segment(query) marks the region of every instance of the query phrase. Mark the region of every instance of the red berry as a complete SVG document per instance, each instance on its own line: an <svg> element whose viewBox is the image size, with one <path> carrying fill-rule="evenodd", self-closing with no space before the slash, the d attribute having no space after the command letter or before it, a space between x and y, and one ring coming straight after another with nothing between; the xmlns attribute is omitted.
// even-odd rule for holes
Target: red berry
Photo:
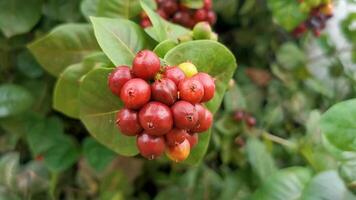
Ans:
<svg viewBox="0 0 356 200"><path fill-rule="evenodd" d="M198 138L198 133L190 133L189 135L191 136L187 138L190 144L190 147L193 148L198 142L199 136Z"/></svg>
<svg viewBox="0 0 356 200"><path fill-rule="evenodd" d="M177 128L184 129L190 129L194 127L198 121L198 114L194 106L190 103L186 101L179 101L175 103L171 108L173 115L174 123Z"/></svg>
<svg viewBox="0 0 356 200"><path fill-rule="evenodd" d="M217 19L216 20L216 15L214 11L209 11L207 14L207 20L211 25L215 24Z"/></svg>
<svg viewBox="0 0 356 200"><path fill-rule="evenodd" d="M40 154L36 156L35 159L36 161L40 162L44 160L44 156L41 154Z"/></svg>
<svg viewBox="0 0 356 200"><path fill-rule="evenodd" d="M245 112L241 110L239 110L235 112L234 117L234 118L237 122L241 122L245 117Z"/></svg>
<svg viewBox="0 0 356 200"><path fill-rule="evenodd" d="M184 100L194 104L195 103L200 103L204 96L204 88L202 84L197 80L192 78L188 78L181 81L178 88L179 92L179 97Z"/></svg>
<svg viewBox="0 0 356 200"><path fill-rule="evenodd" d="M157 73L160 69L160 60L157 55L153 52L148 50L143 50L139 52L138 52L136 56L133 61L133 69L132 67L133 72L136 77L141 78L147 80L153 79Z"/></svg>
<svg viewBox="0 0 356 200"><path fill-rule="evenodd" d="M165 141L163 137L158 137L150 135L144 132L142 134L137 137L136 143L139 151L142 156L150 160L152 160L162 155L165 150Z"/></svg>
<svg viewBox="0 0 356 200"><path fill-rule="evenodd" d="M207 11L208 10L212 9L212 0L204 0L204 7Z"/></svg>
<svg viewBox="0 0 356 200"><path fill-rule="evenodd" d="M205 108L200 104L196 104L195 107L198 113L198 121L196 125L191 131L193 132L197 132L199 133L207 131L212 125L213 120L213 116L211 112L207 109Z"/></svg>
<svg viewBox="0 0 356 200"><path fill-rule="evenodd" d="M203 9L200 9L196 11L194 15L194 19L196 23L197 22L205 21L207 17L207 11Z"/></svg>
<svg viewBox="0 0 356 200"><path fill-rule="evenodd" d="M178 9L178 5L176 1L174 0L166 0L161 3L161 7L160 8L164 10L167 15L171 15L175 13Z"/></svg>
<svg viewBox="0 0 356 200"><path fill-rule="evenodd" d="M113 94L120 96L121 89L126 82L133 78L133 77L129 68L130 67L124 66L118 66L113 70L109 76L108 81L108 83L109 87Z"/></svg>
<svg viewBox="0 0 356 200"><path fill-rule="evenodd" d="M168 19L168 15L167 14L164 10L160 9L158 9L157 12L162 18L167 19Z"/></svg>
<svg viewBox="0 0 356 200"><path fill-rule="evenodd" d="M139 109L149 101L151 96L151 90L149 84L145 81L141 79L137 78L134 78L125 83L121 90L120 97L122 101L123 101L126 108L133 109Z"/></svg>
<svg viewBox="0 0 356 200"><path fill-rule="evenodd" d="M161 78L163 79L157 80L151 85L151 88L152 98L155 100L165 104L169 106L173 104L177 100L178 96L177 87L173 81L169 79L165 78Z"/></svg>
<svg viewBox="0 0 356 200"><path fill-rule="evenodd" d="M173 146L182 143L184 140L189 138L190 137L189 133L185 130L183 129L179 129L175 128L166 134L166 139L168 146Z"/></svg>
<svg viewBox="0 0 356 200"><path fill-rule="evenodd" d="M304 33L307 31L307 27L305 23L302 23L292 31L294 32L292 33L294 37L299 37Z"/></svg>
<svg viewBox="0 0 356 200"><path fill-rule="evenodd" d="M256 119L252 116L246 116L245 119L245 121L248 127L250 127L250 128L255 126L257 122L256 123Z"/></svg>
<svg viewBox="0 0 356 200"><path fill-rule="evenodd" d="M125 109L121 109L117 114L116 119L116 124L122 134L129 136L133 136L139 134L142 130L142 128L139 123L138 116L137 112L126 108L123 108Z"/></svg>
<svg viewBox="0 0 356 200"><path fill-rule="evenodd" d="M173 123L173 119L171 111L169 107L159 102L150 102L147 104L140 110L139 115L139 120L141 125L145 130L146 133L155 136L159 136L163 135L167 133L172 129Z"/></svg>
<svg viewBox="0 0 356 200"><path fill-rule="evenodd" d="M190 25L192 20L191 19L189 13L185 12L184 12L179 11L178 13L177 11L173 17L173 22L180 24L184 26L186 26Z"/></svg>
<svg viewBox="0 0 356 200"><path fill-rule="evenodd" d="M175 83L178 88L178 86L180 81L185 79L185 75L183 71L180 68L176 67L166 67L164 73L163 72L163 77L170 79Z"/></svg>
<svg viewBox="0 0 356 200"><path fill-rule="evenodd" d="M206 102L210 100L214 97L215 91L215 85L214 80L209 74L200 72L192 77L194 79L198 80L203 85L204 91L204 95L201 101L204 102Z"/></svg>
<svg viewBox="0 0 356 200"><path fill-rule="evenodd" d="M190 153L190 145L188 140L186 139L181 143L177 145L168 147L167 151L166 152L167 157L173 161L178 162L180 162L186 160Z"/></svg>
<svg viewBox="0 0 356 200"><path fill-rule="evenodd" d="M145 18L143 19L142 19L140 23L141 27L146 28L152 26L152 24L150 20L151 19Z"/></svg>

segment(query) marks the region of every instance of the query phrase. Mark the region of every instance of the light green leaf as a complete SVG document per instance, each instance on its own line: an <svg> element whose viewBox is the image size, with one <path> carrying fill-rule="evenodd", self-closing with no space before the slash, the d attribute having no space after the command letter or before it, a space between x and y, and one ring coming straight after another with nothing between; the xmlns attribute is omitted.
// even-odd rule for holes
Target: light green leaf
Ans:
<svg viewBox="0 0 356 200"><path fill-rule="evenodd" d="M95 35L102 49L105 53L116 66L121 65L126 65L131 66L134 57L136 53L146 47L146 35L138 25L128 20L122 19L114 19L93 17L92 16L91 20L93 24L94 28Z"/></svg>
<svg viewBox="0 0 356 200"><path fill-rule="evenodd" d="M42 0L28 0L25 2L22 0L0 0L0 6L1 10L0 15L0 29L6 37L10 37L15 35L22 34L28 32L36 25L40 18L41 14Z"/></svg>
<svg viewBox="0 0 356 200"><path fill-rule="evenodd" d="M163 58L169 50L175 47L176 45L177 47L177 43L171 40L166 40L160 43L155 47L153 51L160 57Z"/></svg>
<svg viewBox="0 0 356 200"><path fill-rule="evenodd" d="M100 50L95 39L91 26L86 24L66 24L57 27L51 31L48 35L30 44L28 47L37 60L47 72L57 77L67 67L72 64L78 63L86 56L93 52Z"/></svg>
<svg viewBox="0 0 356 200"><path fill-rule="evenodd" d="M82 0L80 7L81 13L89 20L90 17L93 16L97 16L98 10L98 6L99 0Z"/></svg>
<svg viewBox="0 0 356 200"><path fill-rule="evenodd" d="M121 134L115 124L116 118L116 113L121 109L123 105L121 101L117 96L113 95L107 85L107 79L112 69L97 68L93 70L86 75L83 80L80 87L80 118L91 135L104 145L117 153L127 156L132 156L138 153L136 146L136 138L125 136Z"/></svg>
<svg viewBox="0 0 356 200"><path fill-rule="evenodd" d="M170 65L177 65L183 62L189 61L196 65L198 71L205 72L215 78L216 90L214 98L207 103L206 104L209 110L215 113L219 108L228 85L229 80L231 79L237 66L234 55L223 45L217 42L208 40L200 40L183 43L177 46L168 52L165 57L165 61ZM208 146L210 138L210 130L205 133L199 135L199 143L192 151L187 161L187 163L193 164L199 162L203 158Z"/></svg>
<svg viewBox="0 0 356 200"><path fill-rule="evenodd" d="M29 92L24 88L22 86L11 84L4 84L0 85L0 118L2 117L6 117L15 115L25 111L29 109L33 103L33 98Z"/></svg>
<svg viewBox="0 0 356 200"><path fill-rule="evenodd" d="M2 156L0 160L0 185L9 186L7 187L13 188L16 183L16 174L18 173L19 169L19 164L20 156L19 154L15 152L10 152L12 153L8 153Z"/></svg>
<svg viewBox="0 0 356 200"><path fill-rule="evenodd" d="M127 19L129 19L138 15L141 11L140 3L139 0L99 0L98 9L98 14L99 16L112 18L119 17Z"/></svg>
<svg viewBox="0 0 356 200"><path fill-rule="evenodd" d="M204 4L203 5L203 0L183 0L180 2L189 8L197 9L202 8Z"/></svg>

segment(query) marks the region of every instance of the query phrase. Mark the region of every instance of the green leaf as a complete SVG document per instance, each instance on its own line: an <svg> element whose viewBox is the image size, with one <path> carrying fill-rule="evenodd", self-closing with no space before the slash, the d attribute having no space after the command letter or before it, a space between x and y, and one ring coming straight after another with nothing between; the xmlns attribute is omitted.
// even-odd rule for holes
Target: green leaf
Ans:
<svg viewBox="0 0 356 200"><path fill-rule="evenodd" d="M1 0L0 3L1 12L0 13L0 29L6 37L10 37L16 35L25 33L30 31L38 22L41 16L42 0L27 0L25 4L22 0Z"/></svg>
<svg viewBox="0 0 356 200"><path fill-rule="evenodd" d="M103 170L112 162L115 157L115 153L111 151L104 146L97 142L93 138L89 137L88 137L84 140L83 145L83 155L90 165L92 167L97 171L99 171L99 172Z"/></svg>
<svg viewBox="0 0 356 200"><path fill-rule="evenodd" d="M143 9L147 14L148 15L153 26L147 29L146 30L147 33L154 39L158 42L162 42L168 39L170 39L176 42L178 37L189 33L191 31L181 26L177 25L176 25L167 21L162 18L155 12L143 1L141 1L141 5Z"/></svg>
<svg viewBox="0 0 356 200"><path fill-rule="evenodd" d="M81 0L47 0L46 4L44 5L43 10L44 14L48 17L55 20L67 22L74 22L78 21L81 17L80 11L79 13L78 11L80 6Z"/></svg>
<svg viewBox="0 0 356 200"><path fill-rule="evenodd" d="M273 173L277 171L277 168L271 155L263 143L257 139L252 137L247 140L247 146L246 150L247 154L247 158L252 167L253 171L257 174L257 176L261 182L262 183L266 181Z"/></svg>
<svg viewBox="0 0 356 200"><path fill-rule="evenodd" d="M0 159L0 185L9 186L7 187L13 188L16 183L16 174L18 173L19 169L19 165L20 155L17 153L13 152L3 155Z"/></svg>
<svg viewBox="0 0 356 200"><path fill-rule="evenodd" d="M81 13L89 20L90 17L93 16L97 16L98 10L98 6L99 0L82 0L80 7Z"/></svg>
<svg viewBox="0 0 356 200"><path fill-rule="evenodd" d="M91 20L93 24L94 28L95 35L101 47L104 52L116 66L121 65L126 65L131 66L134 57L136 53L146 47L146 35L138 25L128 20L122 19L114 19L93 17L92 16Z"/></svg>
<svg viewBox="0 0 356 200"><path fill-rule="evenodd" d="M231 112L238 110L245 109L246 107L246 101L244 95L241 90L239 86L236 84L234 84L233 87L229 88L226 92L224 98L224 107L226 111Z"/></svg>
<svg viewBox="0 0 356 200"><path fill-rule="evenodd" d="M239 124L237 123L236 122L231 114L226 114L219 118L219 120L215 122L215 126L218 131L225 135L229 135L232 136L237 134L239 130Z"/></svg>
<svg viewBox="0 0 356 200"><path fill-rule="evenodd" d="M183 0L180 2L189 8L196 9L202 8L204 4L203 1L204 0Z"/></svg>
<svg viewBox="0 0 356 200"><path fill-rule="evenodd" d="M166 40L160 43L155 47L153 51L160 57L163 58L169 50L170 50L176 46L177 46L177 43L171 40Z"/></svg>
<svg viewBox="0 0 356 200"><path fill-rule="evenodd" d="M354 188L352 189L355 190L356 180L356 153L352 153L354 154L349 154L347 159L341 160L340 161L339 169L339 173L342 178L347 185Z"/></svg>
<svg viewBox="0 0 356 200"><path fill-rule="evenodd" d="M343 182L340 178L336 171L325 171L314 176L304 189L303 194L301 199L304 200L348 200L355 199L356 197L346 188L344 183Z"/></svg>
<svg viewBox="0 0 356 200"><path fill-rule="evenodd" d="M141 11L140 3L139 0L99 0L98 9L98 14L99 16L113 18L118 17L122 18L129 19L138 15Z"/></svg>
<svg viewBox="0 0 356 200"><path fill-rule="evenodd" d="M346 38L354 43L356 42L356 30L353 28L352 23L353 25L356 19L356 14L355 12L350 12L346 18L342 20L341 25L341 29Z"/></svg>
<svg viewBox="0 0 356 200"><path fill-rule="evenodd" d="M13 116L14 115L19 114L29 109L33 103L33 98L29 92L24 88L21 86L16 85L12 84L3 84L1 85L0 86L0 118L3 117Z"/></svg>
<svg viewBox="0 0 356 200"><path fill-rule="evenodd" d="M209 110L215 113L219 108L228 85L229 80L231 79L237 66L234 55L223 45L217 42L208 40L201 40L197 41L192 41L181 44L170 50L166 55L164 59L170 65L177 65L183 62L190 61L195 64L198 70L209 74L215 78L216 89L214 98L206 104ZM210 138L210 130L205 133L199 135L199 143L192 151L187 161L185 162L192 164L199 162L203 158L208 146Z"/></svg>
<svg viewBox="0 0 356 200"><path fill-rule="evenodd" d="M68 66L80 62L83 58L91 53L99 50L99 46L98 46L93 33L91 26L86 24L66 24L57 27L44 37L30 44L28 47L37 60L47 72L57 77Z"/></svg>
<svg viewBox="0 0 356 200"><path fill-rule="evenodd" d="M61 74L58 79L54 90L53 101L53 108L65 114L70 117L75 118L79 118L79 100L78 98L79 94L80 78L87 73L93 68L91 67L85 67L82 63L78 63L70 66L64 70Z"/></svg>
<svg viewBox="0 0 356 200"><path fill-rule="evenodd" d="M125 136L121 134L115 124L116 118L116 113L122 108L123 104L117 96L113 95L107 85L107 79L109 74L113 69L98 68L93 70L86 75L83 80L80 87L80 118L91 135L95 138L102 144L111 149L117 153L127 156L132 156L138 153L136 146L136 138Z"/></svg>
<svg viewBox="0 0 356 200"><path fill-rule="evenodd" d="M286 0L282 1L278 0L268 0L267 2L270 9L276 22L288 31L291 31L309 16L305 13L302 13L299 8L299 2L294 0Z"/></svg>
<svg viewBox="0 0 356 200"><path fill-rule="evenodd" d="M337 104L333 106L327 111L323 114L321 120L320 124L322 132L326 137L331 144L340 149L346 151L356 151L356 133L355 135L356 127L355 121L356 119L356 98L351 100L345 101Z"/></svg>
<svg viewBox="0 0 356 200"><path fill-rule="evenodd" d="M306 58L304 52L297 46L294 43L288 42L286 43L285 43L278 49L277 56L277 61L285 68L290 70L304 65L306 61Z"/></svg>
<svg viewBox="0 0 356 200"><path fill-rule="evenodd" d="M266 179L262 186L256 190L252 197L253 200L295 200L300 198L302 194L304 188L311 178L311 171L306 168L298 167L290 167L292 168L287 168L279 171L275 173Z"/></svg>
<svg viewBox="0 0 356 200"><path fill-rule="evenodd" d="M24 51L23 51L17 55L17 67L20 72L26 76L30 78L37 78L43 75L43 71L41 67L37 62L33 56L29 53L30 52L26 50Z"/></svg>

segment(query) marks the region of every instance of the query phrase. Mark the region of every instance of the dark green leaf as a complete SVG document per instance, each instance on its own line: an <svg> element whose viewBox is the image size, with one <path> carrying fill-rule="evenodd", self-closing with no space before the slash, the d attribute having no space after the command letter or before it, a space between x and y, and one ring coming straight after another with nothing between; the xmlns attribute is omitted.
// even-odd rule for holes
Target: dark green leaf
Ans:
<svg viewBox="0 0 356 200"><path fill-rule="evenodd" d="M17 67L20 72L26 76L30 78L37 78L43 75L43 71L41 67L37 62L33 56L26 50L18 54L17 59Z"/></svg>
<svg viewBox="0 0 356 200"><path fill-rule="evenodd" d="M24 88L20 86L12 84L2 84L4 85L0 85L0 117L6 117L18 114L27 110L30 108L33 102L33 98L29 92Z"/></svg>
<svg viewBox="0 0 356 200"><path fill-rule="evenodd" d="M98 10L98 6L99 0L82 0L80 7L80 9L83 15L89 20L90 17L93 16L97 16Z"/></svg>
<svg viewBox="0 0 356 200"><path fill-rule="evenodd" d="M115 153L111 151L104 146L95 141L93 138L89 137L84 140L83 147L83 154L85 158L90 165L92 167L97 171L101 171L105 169L113 160L116 156Z"/></svg>
<svg viewBox="0 0 356 200"><path fill-rule="evenodd" d="M46 4L44 5L43 10L44 14L50 18L55 20L67 22L74 22L78 21L81 17L80 12L78 12L81 1L82 0L47 0Z"/></svg>
<svg viewBox="0 0 356 200"><path fill-rule="evenodd" d="M86 56L91 53L99 50L99 46L98 46L93 33L91 26L86 24L66 24L57 27L53 30L46 36L30 44L28 47L37 60L42 66L46 71L55 76L57 76L67 67L72 64L78 63Z"/></svg>

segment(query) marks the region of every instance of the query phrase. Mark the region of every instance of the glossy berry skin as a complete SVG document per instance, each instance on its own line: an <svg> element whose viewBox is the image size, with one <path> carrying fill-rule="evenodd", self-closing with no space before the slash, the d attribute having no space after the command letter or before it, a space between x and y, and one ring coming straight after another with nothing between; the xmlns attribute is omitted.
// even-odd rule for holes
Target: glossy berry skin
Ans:
<svg viewBox="0 0 356 200"><path fill-rule="evenodd" d="M139 120L141 125L147 134L155 136L159 136L163 135L167 133L172 129L173 125L173 118L172 113L169 107L163 104L163 103L153 101L148 103L140 110L139 115Z"/></svg>
<svg viewBox="0 0 356 200"><path fill-rule="evenodd" d="M190 145L188 140L186 139L181 143L177 145L168 147L166 153L167 157L173 161L176 162L180 162L186 160L190 153Z"/></svg>
<svg viewBox="0 0 356 200"><path fill-rule="evenodd" d="M129 136L134 136L138 134L143 130L139 122L138 118L138 114L136 111L130 110L126 108L123 108L117 113L116 124L122 134Z"/></svg>
<svg viewBox="0 0 356 200"><path fill-rule="evenodd" d="M195 12L194 17L195 22L201 22L206 20L207 16L207 11L203 9L199 9Z"/></svg>
<svg viewBox="0 0 356 200"><path fill-rule="evenodd" d="M138 135L136 140L136 144L141 155L146 158L150 160L152 160L162 155L165 150L165 141L163 137L158 137L150 135L144 132L142 134Z"/></svg>
<svg viewBox="0 0 356 200"><path fill-rule="evenodd" d="M164 78L167 78L173 81L176 85L178 87L180 81L185 79L185 75L184 73L180 68L176 67L166 67L164 72L163 75Z"/></svg>
<svg viewBox="0 0 356 200"><path fill-rule="evenodd" d="M186 139L187 139L191 137L189 133L184 129L180 129L174 128L165 135L167 144L168 146L172 146L177 145L181 143Z"/></svg>
<svg viewBox="0 0 356 200"><path fill-rule="evenodd" d="M192 77L192 78L197 80L203 85L204 91L204 95L201 101L204 102L206 102L210 100L214 97L215 93L215 85L214 80L209 74L200 72Z"/></svg>
<svg viewBox="0 0 356 200"><path fill-rule="evenodd" d="M133 78L133 75L132 75L130 70L129 67L125 66L117 66L109 76L108 81L108 83L109 87L113 94L120 96L121 89L126 82Z"/></svg>
<svg viewBox="0 0 356 200"><path fill-rule="evenodd" d="M207 131L212 125L213 120L213 116L211 112L207 109L205 108L200 104L196 104L195 107L198 113L198 121L196 125L193 129L191 129L192 132L196 132L199 133Z"/></svg>
<svg viewBox="0 0 356 200"><path fill-rule="evenodd" d="M207 11L208 10L212 9L212 0L204 0L204 7Z"/></svg>
<svg viewBox="0 0 356 200"><path fill-rule="evenodd" d="M143 80L138 78L134 78L125 83L121 90L120 97L122 101L123 101L126 108L131 109L139 109L149 101L151 96L151 89L149 85L146 81Z"/></svg>
<svg viewBox="0 0 356 200"><path fill-rule="evenodd" d="M189 62L185 62L180 64L179 63L178 68L182 70L186 77L188 77L188 78L193 76L198 73L198 71L196 67L193 63Z"/></svg>
<svg viewBox="0 0 356 200"><path fill-rule="evenodd" d="M171 108L173 115L174 123L177 128L184 129L193 129L198 121L198 113L195 108L192 104L186 101L177 101Z"/></svg>
<svg viewBox="0 0 356 200"><path fill-rule="evenodd" d="M141 78L147 80L153 79L160 69L160 60L157 55L153 52L148 50L143 50L139 52L138 52L136 56L133 61L133 65L132 69L133 73L136 77Z"/></svg>
<svg viewBox="0 0 356 200"><path fill-rule="evenodd" d="M188 78L180 82L178 89L180 99L187 101L193 104L201 102L204 96L204 88L200 81L197 80L192 78Z"/></svg>
<svg viewBox="0 0 356 200"><path fill-rule="evenodd" d="M152 97L154 100L165 104L169 106L175 103L178 97L178 94L177 87L173 81L169 79L165 78L163 78L158 80L157 80L151 85L151 89Z"/></svg>

